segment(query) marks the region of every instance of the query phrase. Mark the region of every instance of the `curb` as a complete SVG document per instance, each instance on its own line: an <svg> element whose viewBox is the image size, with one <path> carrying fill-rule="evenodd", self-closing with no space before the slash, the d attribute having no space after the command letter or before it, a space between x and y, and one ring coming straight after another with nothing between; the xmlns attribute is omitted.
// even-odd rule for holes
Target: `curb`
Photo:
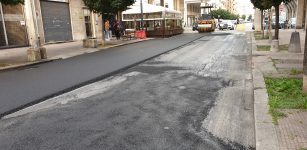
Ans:
<svg viewBox="0 0 307 150"><path fill-rule="evenodd" d="M63 56L60 55L60 58L59 56L55 56L48 59L38 61L34 62L29 62L21 64L8 66L6 67L0 68L0 73L2 72L15 70L20 69L24 69L24 68L36 65L38 65L55 61L59 60L66 59L73 57L79 56L85 54L86 51L84 51L84 52L73 55ZM96 48L97 50L89 52L89 53L93 53L102 50L110 49L111 48L123 46L146 41L152 40L155 38L147 38L145 39L140 40L124 43L122 43L115 45L108 46L100 48Z"/></svg>
<svg viewBox="0 0 307 150"><path fill-rule="evenodd" d="M32 66L46 63L62 59L60 58L53 58L55 59L50 58L52 59L47 59L39 61L33 62L29 62L22 64L17 65L13 65L1 68L0 67L0 72L10 71L12 70L21 69Z"/></svg>
<svg viewBox="0 0 307 150"><path fill-rule="evenodd" d="M265 83L263 74L262 73L259 69L255 68L253 68L252 73L253 77L254 95L254 113L255 129L256 149L259 150L279 150L279 145L277 135L272 119L271 115L269 114L268 95ZM257 48L253 32L251 33L252 39L252 53L254 53L257 49Z"/></svg>

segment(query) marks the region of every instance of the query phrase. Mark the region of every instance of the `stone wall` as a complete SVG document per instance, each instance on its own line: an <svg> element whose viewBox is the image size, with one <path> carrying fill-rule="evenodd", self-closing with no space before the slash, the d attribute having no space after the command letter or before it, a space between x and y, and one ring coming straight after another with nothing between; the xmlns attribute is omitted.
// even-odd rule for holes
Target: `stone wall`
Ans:
<svg viewBox="0 0 307 150"><path fill-rule="evenodd" d="M70 0L70 9L71 17L72 27L73 39L76 40L81 40L86 38L86 30L84 16L84 10L85 8L84 4L82 0Z"/></svg>

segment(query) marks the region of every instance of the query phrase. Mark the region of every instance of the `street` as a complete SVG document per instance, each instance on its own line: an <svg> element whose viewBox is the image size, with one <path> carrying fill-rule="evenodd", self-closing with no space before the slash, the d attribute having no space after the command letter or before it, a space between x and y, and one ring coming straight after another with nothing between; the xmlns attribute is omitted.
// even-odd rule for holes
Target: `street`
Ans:
<svg viewBox="0 0 307 150"><path fill-rule="evenodd" d="M109 149L120 150L124 149L189 150L230 150L255 149L253 91L251 69L251 46L247 40L244 32L230 31L219 31L211 34L199 34L195 32L188 33L167 39L161 39L119 47L106 51L77 57L41 65L37 68L25 70L21 73L15 72L14 81L10 78L11 72L5 73L0 73L1 85L1 100L15 100L15 104L10 103L10 107L1 105L1 113L9 112L11 108L16 109L31 103L31 101L45 101L3 117L0 121L0 149L22 149L26 150L41 149ZM20 89L25 89L24 86L30 86L26 91L20 91L11 95L7 93L14 84L14 82L21 86ZM103 79L103 75L113 72L121 68L125 68L116 74ZM24 85L20 83L21 77L29 77L26 82L33 83ZM149 60L129 68L125 67L147 59ZM44 83L30 82L38 77ZM72 87L81 87L67 93L63 93ZM114 57L118 53L125 54L120 57ZM151 58L151 57L166 52L167 53ZM59 96L52 97L55 94Z"/></svg>
<svg viewBox="0 0 307 150"><path fill-rule="evenodd" d="M0 91L0 118L5 115L16 111L51 97L58 95L87 84L94 82L122 69L124 69L130 66L160 54L184 45L203 36L202 34L194 34L188 33L165 39L157 39L125 46L112 48L106 51L101 51L82 55L67 59L60 60L49 63L35 65L15 70L3 72L0 72L0 84L1 82Z"/></svg>

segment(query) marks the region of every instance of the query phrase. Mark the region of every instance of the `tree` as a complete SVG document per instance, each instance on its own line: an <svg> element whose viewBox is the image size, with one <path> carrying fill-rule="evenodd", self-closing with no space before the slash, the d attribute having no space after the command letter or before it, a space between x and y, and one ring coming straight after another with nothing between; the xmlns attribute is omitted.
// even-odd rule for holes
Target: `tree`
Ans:
<svg viewBox="0 0 307 150"><path fill-rule="evenodd" d="M5 5L11 5L24 4L24 0L0 0L1 3Z"/></svg>
<svg viewBox="0 0 307 150"><path fill-rule="evenodd" d="M218 9L216 10L212 10L211 13L212 14L214 18L223 19L235 20L235 19L239 18L239 15L234 14L226 10L222 9Z"/></svg>
<svg viewBox="0 0 307 150"><path fill-rule="evenodd" d="M279 7L281 4L282 3L286 3L286 4L292 0L271 0L271 7L272 5L275 9L275 25L276 23L275 30L275 34L274 39L278 40L279 38Z"/></svg>
<svg viewBox="0 0 307 150"><path fill-rule="evenodd" d="M254 5L257 8L263 11L263 10L270 9L272 7L276 8L275 9L275 23L276 21L275 30L275 34L274 39L278 40L279 38L279 7L282 3L286 3L286 4L292 0L251 0L251 1Z"/></svg>
<svg viewBox="0 0 307 150"><path fill-rule="evenodd" d="M244 20L246 19L246 15L244 14L240 17Z"/></svg>
<svg viewBox="0 0 307 150"><path fill-rule="evenodd" d="M128 9L128 6L132 5L135 1L133 0L83 0L84 3L92 12L100 14L104 16L108 14L115 14L119 11L124 11Z"/></svg>
<svg viewBox="0 0 307 150"><path fill-rule="evenodd" d="M261 24L262 38L264 38L264 24L263 26L264 18L264 10L270 9L272 7L272 3L271 0L251 0L251 2L254 6L254 7L258 8L261 12Z"/></svg>
<svg viewBox="0 0 307 150"><path fill-rule="evenodd" d="M114 16L117 12L127 10L130 5L134 4L135 1L133 0L83 0L84 4L88 7L89 10L95 13L102 15L102 20L104 23L104 19L108 17L113 14ZM104 31L102 34L102 39L104 42ZM104 25L102 25L103 31L104 29Z"/></svg>
<svg viewBox="0 0 307 150"><path fill-rule="evenodd" d="M250 21L252 20L252 15L249 15L247 20Z"/></svg>

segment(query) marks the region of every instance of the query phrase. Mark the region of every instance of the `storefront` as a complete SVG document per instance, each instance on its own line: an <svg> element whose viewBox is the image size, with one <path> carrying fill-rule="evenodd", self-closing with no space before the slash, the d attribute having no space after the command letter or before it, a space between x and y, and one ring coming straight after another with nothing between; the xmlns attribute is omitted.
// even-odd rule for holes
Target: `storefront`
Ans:
<svg viewBox="0 0 307 150"><path fill-rule="evenodd" d="M41 0L40 3L42 18L44 33L45 41L46 43L62 41L69 41L73 40L72 33L71 22L69 5L68 1L64 0L51 0L53 1Z"/></svg>
<svg viewBox="0 0 307 150"><path fill-rule="evenodd" d="M152 5L144 3L143 8L143 26L145 30L148 37L166 37L175 35L183 33L182 22L181 12L159 6ZM140 30L141 28L141 18L142 18L140 10L140 5L136 4L130 7L132 8L127 10L123 12L123 16L122 17L125 24L125 28L131 30Z"/></svg>
<svg viewBox="0 0 307 150"><path fill-rule="evenodd" d="M24 17L24 10L22 5L10 6L12 5L1 5L1 2L0 5L0 48L15 47L24 46L28 45L28 40L27 36L26 23Z"/></svg>

